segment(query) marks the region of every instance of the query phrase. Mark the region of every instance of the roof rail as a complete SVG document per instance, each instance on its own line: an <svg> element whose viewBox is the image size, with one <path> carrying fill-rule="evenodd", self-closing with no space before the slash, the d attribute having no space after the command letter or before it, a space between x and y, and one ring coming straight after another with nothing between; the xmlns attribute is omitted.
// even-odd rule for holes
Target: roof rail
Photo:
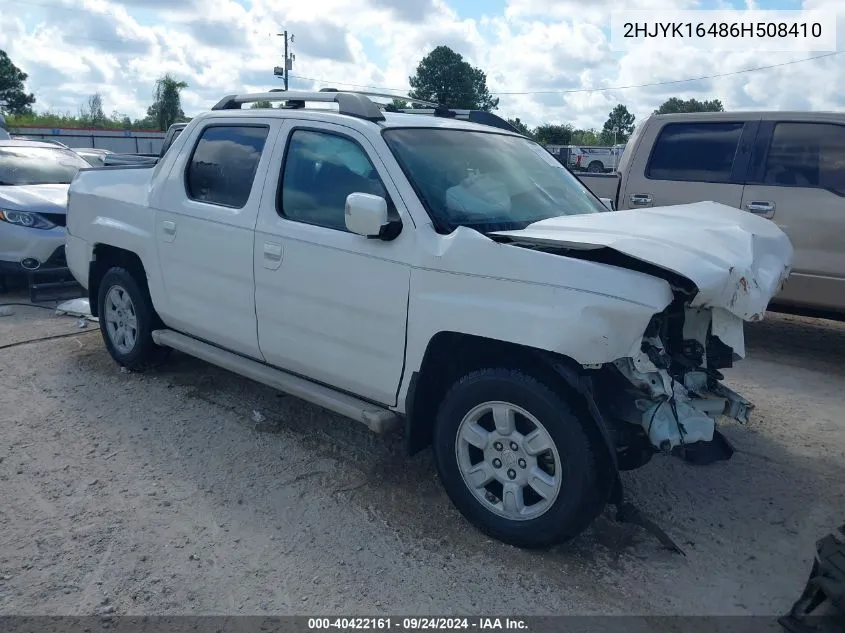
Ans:
<svg viewBox="0 0 845 633"><path fill-rule="evenodd" d="M365 91L341 91L344 92L349 92L352 94L364 95L370 97L376 97L396 99L431 108L447 108L444 105L424 100L414 99L406 95L399 95L386 93ZM330 92L332 93L341 92L334 88L322 88L320 92Z"/></svg>
<svg viewBox="0 0 845 633"><path fill-rule="evenodd" d="M519 130L512 125L506 120L490 112L481 110L457 109L442 108L444 109L419 108L417 109L396 109L390 111L413 114L417 114L432 115L438 117L454 118L514 132L518 134L523 134Z"/></svg>
<svg viewBox="0 0 845 633"><path fill-rule="evenodd" d="M325 91L317 92L274 90L264 93L253 93L237 95L227 95L211 108L216 111L223 110L240 109L242 104L263 101L282 101L287 102L287 107L293 109L304 108L306 101L338 104L339 113L372 121L384 121L384 116L378 105L364 95L348 92L333 92Z"/></svg>
<svg viewBox="0 0 845 633"><path fill-rule="evenodd" d="M324 88L317 92L272 89L268 92L237 95L229 95L220 100L211 110L221 110L240 109L242 104L263 101L286 102L285 107L291 109L305 108L305 102L337 103L339 113L376 122L385 120L382 110L391 112L428 115L437 117L454 118L497 128L520 134L522 133L504 119L488 111L450 108L442 104L412 98L408 96L376 92L339 90L334 88ZM369 97L389 98L407 101L423 108L398 108L390 104L378 104Z"/></svg>

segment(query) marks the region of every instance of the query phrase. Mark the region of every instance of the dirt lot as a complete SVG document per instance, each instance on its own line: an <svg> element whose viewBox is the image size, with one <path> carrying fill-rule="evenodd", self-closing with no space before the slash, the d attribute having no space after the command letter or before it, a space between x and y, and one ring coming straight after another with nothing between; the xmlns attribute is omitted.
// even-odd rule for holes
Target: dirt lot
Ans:
<svg viewBox="0 0 845 633"><path fill-rule="evenodd" d="M770 314L767 321L748 327L749 358L729 373L729 385L758 404L750 427L728 426L725 431L739 450L729 463L697 468L671 458L656 458L646 468L624 477L630 496L686 550L686 558L667 551L641 529L602 518L582 538L548 553L525 552L484 538L462 520L440 488L429 452L410 459L403 455L400 435L374 436L363 427L187 357L175 355L167 367L149 374L124 373L110 360L95 325L79 331L76 318L58 317L46 309L15 307L15 314L0 320L0 614L93 614L106 610L134 614L440 613L781 614L797 599L809 572L814 542L845 519L845 324ZM72 332L78 336L5 347L11 343ZM253 409L267 418L256 424Z"/></svg>

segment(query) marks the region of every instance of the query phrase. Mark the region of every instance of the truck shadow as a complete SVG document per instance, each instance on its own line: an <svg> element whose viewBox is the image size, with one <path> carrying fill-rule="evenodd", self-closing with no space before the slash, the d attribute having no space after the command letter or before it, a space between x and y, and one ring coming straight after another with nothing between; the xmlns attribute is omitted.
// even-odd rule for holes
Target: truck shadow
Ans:
<svg viewBox="0 0 845 633"><path fill-rule="evenodd" d="M845 321L828 320L775 312L768 312L763 321L745 325L746 346L749 358L777 359L780 364L845 376L845 365L842 361L845 357Z"/></svg>
<svg viewBox="0 0 845 633"><path fill-rule="evenodd" d="M493 556L503 564L529 570L526 576L564 587L572 568L582 569L605 589L626 581L616 573L649 574L654 565L685 568L687 574L711 577L742 564L747 575L780 575L799 590L813 541L826 530L819 528L845 507L845 469L841 441L825 453L816 449L825 441L815 438L799 448L762 428L726 427L725 433L738 449L732 460L706 467L693 467L674 458L657 457L643 469L622 475L628 497L670 534L687 555L685 559L662 548L659 543L639 527L615 522L609 513L599 518L584 534L566 544L544 552L523 551L486 538L466 522L452 506L439 483L430 450L409 459L404 453L401 432L377 437L365 427L192 358L175 353L168 364L143 378L177 391L180 398L205 402L218 410L231 412L246 433L262 433L263 441L284 454L292 440L315 462L334 465L327 470L299 473L300 485L316 487L327 502L354 505L368 514L372 522L390 529L403 541L453 557ZM777 317L748 328L750 358L774 358L778 361L841 377L843 369L833 370L837 358L845 358L845 326L789 317ZM180 463L183 475L201 482L207 479L209 464L225 464L230 458L224 447L204 446L202 458ZM273 505L274 486L248 463L239 463L244 478L257 477L260 483L251 499L268 517L286 510ZM168 420L150 421L151 430L175 441L181 432ZM93 374L114 370L101 360L84 364ZM812 417L813 393L803 394L800 409ZM764 417L778 415L763 401L757 408Z"/></svg>

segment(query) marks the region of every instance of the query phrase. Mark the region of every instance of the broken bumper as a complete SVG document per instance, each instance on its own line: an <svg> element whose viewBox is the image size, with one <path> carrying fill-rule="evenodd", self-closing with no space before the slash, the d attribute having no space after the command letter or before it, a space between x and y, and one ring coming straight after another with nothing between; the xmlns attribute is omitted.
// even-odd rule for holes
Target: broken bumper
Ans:
<svg viewBox="0 0 845 633"><path fill-rule="evenodd" d="M666 327L658 325L654 331L648 332L628 357L617 360L612 364L630 385L629 400L634 403L626 407L625 421L640 425L653 448L666 453L698 444L713 442L718 416L725 416L744 424L748 423L753 404L721 382L722 376L717 368L727 366L745 354L743 320L722 309L698 309L688 307L675 316L675 335L666 342Z"/></svg>

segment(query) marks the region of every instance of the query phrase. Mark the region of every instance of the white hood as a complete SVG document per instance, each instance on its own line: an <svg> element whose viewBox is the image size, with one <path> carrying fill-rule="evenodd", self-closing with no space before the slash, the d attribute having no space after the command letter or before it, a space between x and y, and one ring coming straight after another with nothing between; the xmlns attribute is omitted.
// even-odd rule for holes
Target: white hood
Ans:
<svg viewBox="0 0 845 633"><path fill-rule="evenodd" d="M690 306L722 308L747 321L761 320L771 298L779 293L790 272L794 250L787 236L770 220L715 202L699 202L691 204L643 209L558 217L534 223L522 230L497 232L492 235L506 236L518 243L539 244L579 250L607 248L681 275L694 283L699 290Z"/></svg>

